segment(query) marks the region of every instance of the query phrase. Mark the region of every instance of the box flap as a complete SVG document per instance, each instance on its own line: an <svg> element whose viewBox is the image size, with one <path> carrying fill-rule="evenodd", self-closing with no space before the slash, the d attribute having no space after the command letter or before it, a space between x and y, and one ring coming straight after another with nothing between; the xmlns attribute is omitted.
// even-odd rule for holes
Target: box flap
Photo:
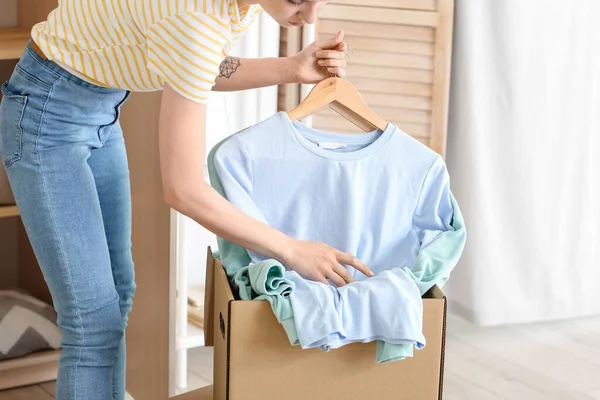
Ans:
<svg viewBox="0 0 600 400"><path fill-rule="evenodd" d="M204 332L205 346L210 347L214 346L214 281L215 261L211 248L207 247L207 253L206 270L204 302Z"/></svg>
<svg viewBox="0 0 600 400"><path fill-rule="evenodd" d="M213 400L213 387L214 386L210 385L197 390L196 390L179 395L170 398L170 400Z"/></svg>
<svg viewBox="0 0 600 400"><path fill-rule="evenodd" d="M228 395L229 355L230 325L231 321L230 316L230 306L233 301L233 297L227 276L219 260L214 260L214 312L213 316L214 348L214 364L213 373L214 395L214 400L228 400Z"/></svg>

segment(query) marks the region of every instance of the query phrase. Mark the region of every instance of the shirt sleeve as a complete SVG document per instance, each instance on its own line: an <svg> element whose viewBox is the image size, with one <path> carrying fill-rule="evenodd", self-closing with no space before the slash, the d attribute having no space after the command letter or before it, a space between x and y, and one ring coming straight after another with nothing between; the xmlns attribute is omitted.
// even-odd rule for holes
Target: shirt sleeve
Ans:
<svg viewBox="0 0 600 400"><path fill-rule="evenodd" d="M251 158L246 147L238 134L232 136L222 143L214 154L213 160L214 168L214 179L211 178L211 185L217 189L230 202L240 210L251 217L263 223L268 224L267 220L257 206L252 196L253 186L253 172ZM247 250L253 262L263 261L268 258L252 251ZM219 185L218 189L215 184Z"/></svg>
<svg viewBox="0 0 600 400"><path fill-rule="evenodd" d="M451 191L448 173L445 164L439 156L430 169L423 183L417 206L413 218L413 226L419 238L421 246L411 271L412 278L423 294L435 285L442 287L448 279L462 254L466 240L466 231L463 218L457 203Z"/></svg>
<svg viewBox="0 0 600 400"><path fill-rule="evenodd" d="M193 12L172 15L158 21L149 27L147 34L147 59L148 67L157 74L177 92L186 98L199 103L206 103L210 92L219 73L219 66L225 55L225 50L229 46L231 34L227 24L215 15Z"/></svg>

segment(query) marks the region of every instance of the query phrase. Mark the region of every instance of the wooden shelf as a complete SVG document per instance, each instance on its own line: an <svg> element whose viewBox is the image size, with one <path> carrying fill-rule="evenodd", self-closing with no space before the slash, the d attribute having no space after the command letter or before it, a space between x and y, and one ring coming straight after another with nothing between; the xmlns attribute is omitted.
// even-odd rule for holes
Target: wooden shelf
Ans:
<svg viewBox="0 0 600 400"><path fill-rule="evenodd" d="M0 206L0 218L14 217L20 215L18 208L14 205L10 205L12 206Z"/></svg>
<svg viewBox="0 0 600 400"><path fill-rule="evenodd" d="M12 359L0 362L0 390L46 382L56 380L58 369L58 362L61 350L51 350L36 353L20 358Z"/></svg>
<svg viewBox="0 0 600 400"><path fill-rule="evenodd" d="M0 31L0 60L4 60L19 59L21 56L31 36L30 29L12 28L2 28Z"/></svg>

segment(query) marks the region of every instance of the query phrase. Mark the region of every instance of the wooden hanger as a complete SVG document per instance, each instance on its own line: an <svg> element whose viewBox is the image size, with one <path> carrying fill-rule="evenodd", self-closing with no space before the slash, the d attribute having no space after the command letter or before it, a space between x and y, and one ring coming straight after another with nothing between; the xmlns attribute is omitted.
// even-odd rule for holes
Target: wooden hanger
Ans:
<svg viewBox="0 0 600 400"><path fill-rule="evenodd" d="M287 113L291 121L299 120L311 115L320 109L328 105L335 111L348 120L363 130L368 132L377 129L384 131L389 123L371 110L362 98L358 91L348 80L337 77L331 77L325 79L317 84L300 104L292 110Z"/></svg>

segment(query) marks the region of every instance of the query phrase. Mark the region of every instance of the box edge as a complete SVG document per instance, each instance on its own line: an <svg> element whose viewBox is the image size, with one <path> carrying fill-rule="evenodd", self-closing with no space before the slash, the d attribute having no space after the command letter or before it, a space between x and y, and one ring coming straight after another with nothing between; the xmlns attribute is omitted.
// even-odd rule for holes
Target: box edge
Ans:
<svg viewBox="0 0 600 400"><path fill-rule="evenodd" d="M225 388L226 400L230 400L230 382L231 360L231 328L232 304L234 300L230 299L228 302L228 310L227 333L227 340L226 344L227 348L226 357L226 386Z"/></svg>
<svg viewBox="0 0 600 400"><path fill-rule="evenodd" d="M214 310L215 296L214 292L215 288L215 282L214 278L215 274L215 260L212 251L211 246L207 246L207 251L206 268L204 302L204 333L205 347L214 347Z"/></svg>
<svg viewBox="0 0 600 400"><path fill-rule="evenodd" d="M438 396L438 400L443 400L444 379L445 365L446 344L447 324L447 300L445 296L443 297L444 305L443 315L442 334L441 353L440 364L439 391Z"/></svg>

